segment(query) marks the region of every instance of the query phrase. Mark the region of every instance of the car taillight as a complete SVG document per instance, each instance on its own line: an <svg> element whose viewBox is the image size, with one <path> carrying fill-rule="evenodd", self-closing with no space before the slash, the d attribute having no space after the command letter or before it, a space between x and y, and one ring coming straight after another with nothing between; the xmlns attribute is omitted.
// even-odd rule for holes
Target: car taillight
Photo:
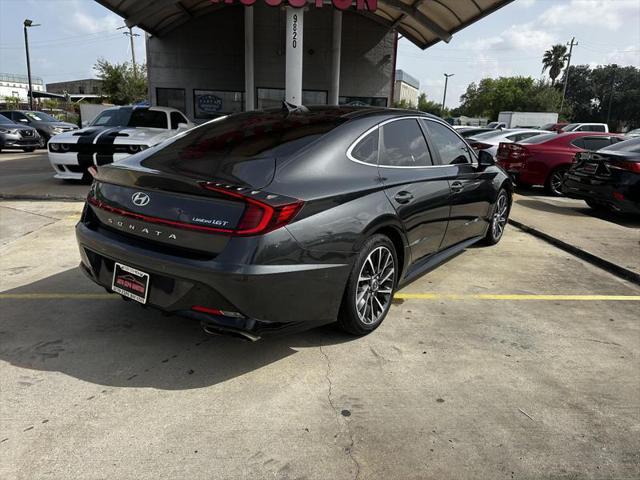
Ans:
<svg viewBox="0 0 640 480"><path fill-rule="evenodd" d="M242 193L212 184L203 184L203 188L219 193L224 196L232 197L243 201L246 205L244 212L237 226L232 232L235 235L247 236L267 233L290 223L305 203L299 200L292 201L282 204L271 204L256 199Z"/></svg>
<svg viewBox="0 0 640 480"><path fill-rule="evenodd" d="M530 152L527 148L522 146L518 144L510 143L500 143L496 157L497 155L498 162L508 162L506 163L515 162L524 162L527 158L531 156Z"/></svg>
<svg viewBox="0 0 640 480"><path fill-rule="evenodd" d="M491 147L492 145L480 142L471 142L470 145L473 149L477 150L481 150L486 149Z"/></svg>
<svg viewBox="0 0 640 480"><path fill-rule="evenodd" d="M611 160L607 162L609 167L610 168L630 171L636 173L640 173L640 162L627 161L621 160Z"/></svg>

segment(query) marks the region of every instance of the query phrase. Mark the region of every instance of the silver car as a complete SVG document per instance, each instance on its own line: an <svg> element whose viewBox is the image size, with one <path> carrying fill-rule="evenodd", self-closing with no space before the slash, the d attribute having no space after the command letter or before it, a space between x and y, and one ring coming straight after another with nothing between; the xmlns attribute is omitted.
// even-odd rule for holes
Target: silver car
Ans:
<svg viewBox="0 0 640 480"><path fill-rule="evenodd" d="M544 130L524 128L518 128L516 129L506 129L487 132L478 134L468 138L467 141L472 148L477 152L483 150L491 154L495 158L500 143L505 143L518 142L540 134L547 134L552 132Z"/></svg>

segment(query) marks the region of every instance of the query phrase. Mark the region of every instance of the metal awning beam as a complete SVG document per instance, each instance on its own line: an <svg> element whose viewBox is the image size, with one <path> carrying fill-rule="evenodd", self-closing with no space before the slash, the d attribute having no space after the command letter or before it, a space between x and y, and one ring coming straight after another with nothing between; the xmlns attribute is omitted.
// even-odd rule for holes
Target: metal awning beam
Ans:
<svg viewBox="0 0 640 480"><path fill-rule="evenodd" d="M447 43L451 40L452 35L450 34L439 25L418 10L418 6L414 6L405 4L399 0L381 0L380 3L385 4L401 12L404 16L400 21L400 22L407 16L411 16L419 23L432 32L441 40Z"/></svg>

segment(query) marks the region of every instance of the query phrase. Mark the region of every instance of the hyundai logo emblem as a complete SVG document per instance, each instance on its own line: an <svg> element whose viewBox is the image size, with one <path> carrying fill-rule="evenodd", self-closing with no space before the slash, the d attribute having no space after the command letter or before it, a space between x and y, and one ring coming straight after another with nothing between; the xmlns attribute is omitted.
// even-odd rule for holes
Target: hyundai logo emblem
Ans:
<svg viewBox="0 0 640 480"><path fill-rule="evenodd" d="M137 192L132 195L132 200L133 204L140 207L144 207L150 203L150 196L142 192Z"/></svg>

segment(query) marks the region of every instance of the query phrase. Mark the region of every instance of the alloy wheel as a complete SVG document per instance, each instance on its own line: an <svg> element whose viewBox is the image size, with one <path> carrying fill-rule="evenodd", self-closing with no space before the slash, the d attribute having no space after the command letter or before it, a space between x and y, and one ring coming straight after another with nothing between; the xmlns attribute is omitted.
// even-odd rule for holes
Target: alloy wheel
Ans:
<svg viewBox="0 0 640 480"><path fill-rule="evenodd" d="M550 186L552 191L555 195L562 196L562 185L564 178L565 170L561 169L556 169L552 174L550 181Z"/></svg>
<svg viewBox="0 0 640 480"><path fill-rule="evenodd" d="M395 279L395 265L394 258L390 250L384 246L378 246L369 253L360 271L356 289L355 305L359 319L366 325L373 325L382 318L387 310L392 298Z"/></svg>
<svg viewBox="0 0 640 480"><path fill-rule="evenodd" d="M495 240L500 239L503 233L507 223L508 219L508 199L506 193L501 193L496 202L495 213L494 211L492 222L492 233Z"/></svg>

